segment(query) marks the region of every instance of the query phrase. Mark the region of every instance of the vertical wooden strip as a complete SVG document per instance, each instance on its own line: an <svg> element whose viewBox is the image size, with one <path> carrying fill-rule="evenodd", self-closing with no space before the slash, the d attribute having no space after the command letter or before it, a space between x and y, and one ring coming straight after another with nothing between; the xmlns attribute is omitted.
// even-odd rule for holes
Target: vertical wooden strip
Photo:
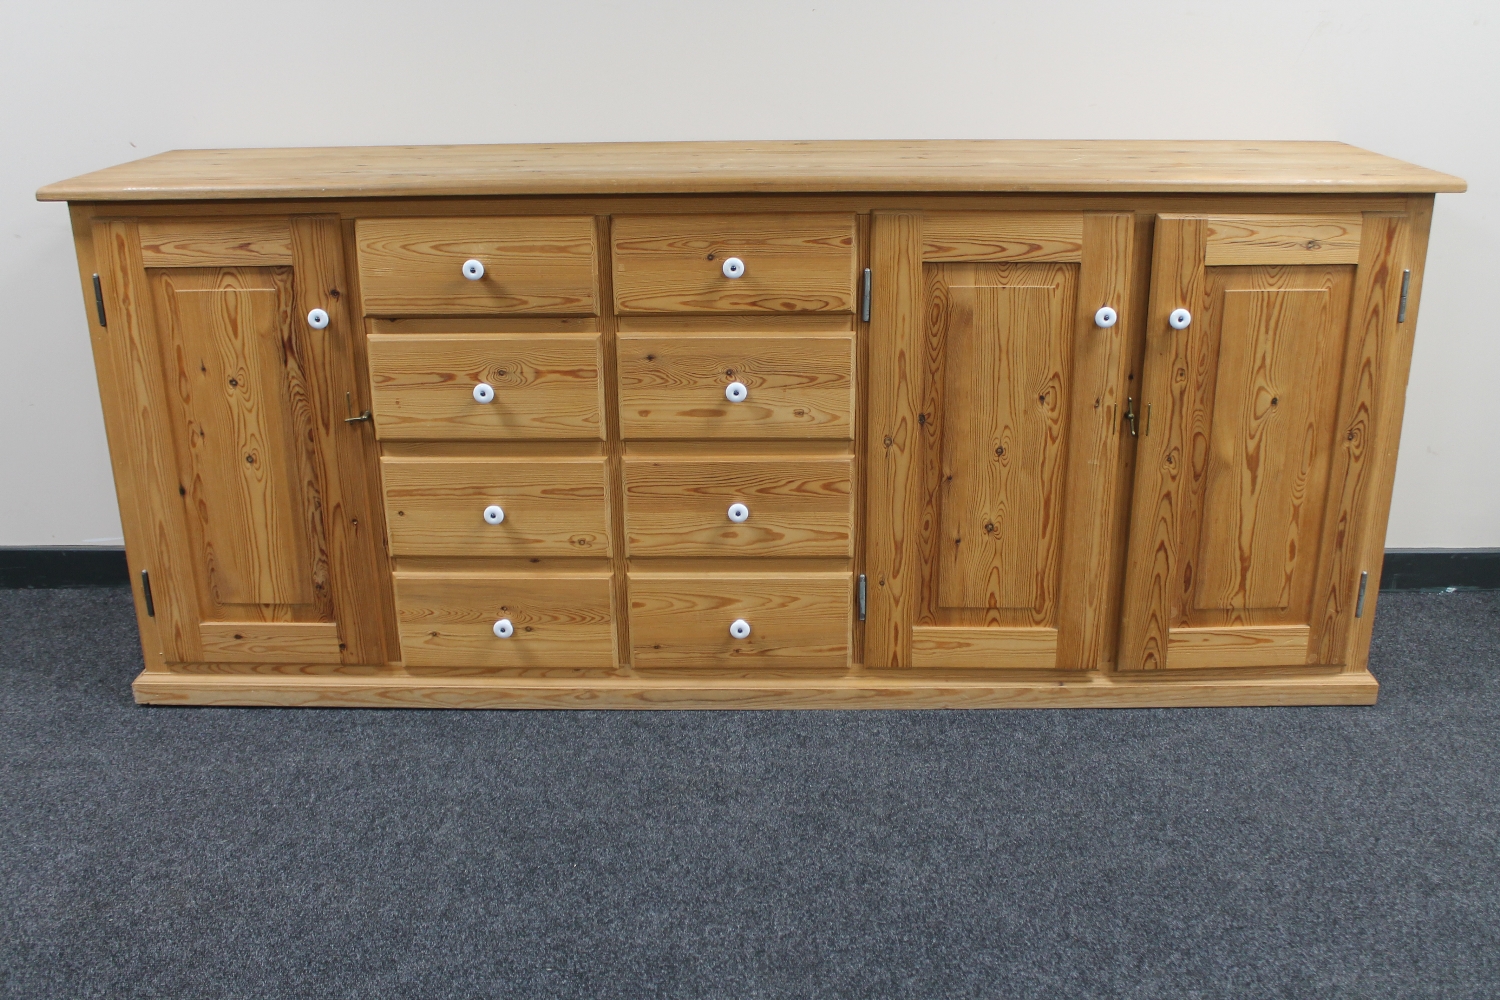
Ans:
<svg viewBox="0 0 1500 1000"><path fill-rule="evenodd" d="M1409 303L1407 324L1396 324L1403 270L1407 267L1410 224L1405 215L1365 213L1341 396L1334 465L1329 485L1338 501L1330 504L1324 530L1324 566L1319 569L1319 613L1314 617L1309 652L1310 662L1345 665L1361 671L1368 651L1369 620L1354 620L1359 574L1367 570L1378 579L1404 401L1414 330ZM1365 618L1373 618L1367 597Z"/></svg>
<svg viewBox="0 0 1500 1000"><path fill-rule="evenodd" d="M920 429L918 422L922 380L923 312L920 213L875 213L872 223L871 259L874 279L870 333L868 508L868 541L869 586L865 662L867 667L902 667L910 664L910 628L915 607L920 597L921 568L916 545L920 526Z"/></svg>
<svg viewBox="0 0 1500 1000"><path fill-rule="evenodd" d="M1137 466L1129 550L1122 607L1118 667L1122 670L1148 670L1165 668L1173 591L1180 562L1180 523L1186 467L1185 442L1190 330L1173 330L1167 318L1176 308L1186 308L1196 314L1202 311L1206 228L1202 218L1160 216L1156 222L1152 290L1148 314L1141 398L1137 403L1141 433L1137 447Z"/></svg>
<svg viewBox="0 0 1500 1000"><path fill-rule="evenodd" d="M611 591L614 648L613 662L618 668L631 660L630 611L630 587L628 571L625 517L623 455L618 354L618 318L615 306L613 272L612 217L600 216L595 219L596 235L599 300L600 387L606 460L606 498L611 536L613 584Z"/></svg>
<svg viewBox="0 0 1500 1000"><path fill-rule="evenodd" d="M340 633L342 662L377 665L395 657L387 646L393 600L388 566L383 554L385 532L382 512L369 488L369 469L377 463L372 430L367 423L346 423L346 394L359 391L351 345L355 329L350 312L352 297L347 290L341 226L337 217L305 216L291 219L296 294L292 325L308 355L303 365L314 458L312 475L316 478L328 554L326 585L315 572L315 587L328 586ZM305 320L312 308L326 309L331 320L326 328L314 331Z"/></svg>
<svg viewBox="0 0 1500 1000"><path fill-rule="evenodd" d="M1062 525L1061 590L1058 612L1057 669L1100 669L1111 659L1118 584L1110 570L1124 512L1120 487L1121 414L1127 388L1129 330L1137 327L1131 268L1136 234L1135 218L1132 214L1085 213L1083 225L1083 246L1074 329L1073 380ZM1096 310L1105 304L1117 310L1116 326L1103 330L1093 323Z"/></svg>
<svg viewBox="0 0 1500 1000"><path fill-rule="evenodd" d="M181 497L186 489L179 481L170 426L163 416L170 412L156 335L155 319L140 249L139 233L134 219L95 222L93 235L109 323L113 370L120 383L116 388L125 405L123 442L128 453L135 457L138 513L145 531L146 567L153 580L153 599L164 654L168 662L195 662L203 657L198 627L201 616L193 583L199 575L188 548Z"/></svg>

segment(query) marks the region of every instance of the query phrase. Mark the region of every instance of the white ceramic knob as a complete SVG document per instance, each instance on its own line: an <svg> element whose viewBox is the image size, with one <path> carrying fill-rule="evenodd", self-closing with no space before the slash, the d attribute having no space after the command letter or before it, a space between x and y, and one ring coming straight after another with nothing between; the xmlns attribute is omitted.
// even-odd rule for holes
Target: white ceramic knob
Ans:
<svg viewBox="0 0 1500 1000"><path fill-rule="evenodd" d="M329 314L324 310L320 308L314 308L307 314L307 321L310 326L315 329L323 329L327 327L330 321Z"/></svg>
<svg viewBox="0 0 1500 1000"><path fill-rule="evenodd" d="M749 515L748 507L742 503L735 503L729 506L727 513L728 518L731 522L738 523L743 523L748 519Z"/></svg>
<svg viewBox="0 0 1500 1000"><path fill-rule="evenodd" d="M505 516L503 509L498 505L490 505L485 508L483 514L484 519L488 524L495 525L503 523Z"/></svg>
<svg viewBox="0 0 1500 1000"><path fill-rule="evenodd" d="M730 626L729 630L732 637L736 639L745 639L751 634L751 627L747 620L743 619L736 619Z"/></svg>
<svg viewBox="0 0 1500 1000"><path fill-rule="evenodd" d="M736 381L731 383L726 387L725 392L726 398L731 402L737 403L742 402L747 398L748 394L747 388L742 382Z"/></svg>
<svg viewBox="0 0 1500 1000"><path fill-rule="evenodd" d="M514 628L512 623L508 618L503 618L495 622L493 629L494 634L500 638L508 638L512 636L514 632Z"/></svg>
<svg viewBox="0 0 1500 1000"><path fill-rule="evenodd" d="M1096 326L1100 328L1109 328L1115 325L1118 319L1116 310L1108 306L1103 306L1097 310L1094 319Z"/></svg>
<svg viewBox="0 0 1500 1000"><path fill-rule="evenodd" d="M485 275L485 268L483 263L476 259L468 259L462 266L462 272L465 278L469 280L479 280Z"/></svg>
<svg viewBox="0 0 1500 1000"><path fill-rule="evenodd" d="M1174 329L1181 330L1187 328L1190 324L1192 320L1191 312L1184 308L1177 308L1169 315L1169 324Z"/></svg>
<svg viewBox="0 0 1500 1000"><path fill-rule="evenodd" d="M492 402L495 394L493 387L487 383L481 382L474 387L473 394L474 401L484 404Z"/></svg>
<svg viewBox="0 0 1500 1000"><path fill-rule="evenodd" d="M745 266L742 260L736 257L729 257L724 260L722 267L722 272L726 278L735 279L743 276L745 272Z"/></svg>

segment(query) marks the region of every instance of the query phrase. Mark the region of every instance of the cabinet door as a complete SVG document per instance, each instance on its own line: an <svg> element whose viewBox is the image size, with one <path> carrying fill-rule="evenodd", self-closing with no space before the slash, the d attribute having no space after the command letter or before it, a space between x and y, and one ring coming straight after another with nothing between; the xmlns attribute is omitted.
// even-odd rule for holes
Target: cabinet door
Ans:
<svg viewBox="0 0 1500 1000"><path fill-rule="evenodd" d="M1379 569L1358 564L1374 522L1377 451L1393 444L1379 428L1390 375L1408 228L1404 215L1159 216L1157 222L1138 421L1137 467L1119 651L1120 669L1264 667L1343 663L1363 571L1378 585Z"/></svg>
<svg viewBox="0 0 1500 1000"><path fill-rule="evenodd" d="M867 666L1094 669L1108 662L1113 639L1112 559L1118 567L1120 414L1124 399L1135 220L1130 214L1061 212L877 215L873 235L876 299L871 316L871 414Z"/></svg>
<svg viewBox="0 0 1500 1000"><path fill-rule="evenodd" d="M384 663L396 648L390 586L371 478L375 465L369 421L345 422L366 406L355 371L354 328L348 315L341 228L337 219L117 220L95 223L94 237L104 285L110 342L133 416L125 430L135 494L121 500L138 506L149 534L142 552L167 662Z"/></svg>

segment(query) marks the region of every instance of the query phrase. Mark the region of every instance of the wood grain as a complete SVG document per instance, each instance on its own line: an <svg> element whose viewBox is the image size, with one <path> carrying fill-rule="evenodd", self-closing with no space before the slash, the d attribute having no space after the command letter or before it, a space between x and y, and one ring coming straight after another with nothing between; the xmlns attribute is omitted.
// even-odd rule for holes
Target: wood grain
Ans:
<svg viewBox="0 0 1500 1000"><path fill-rule="evenodd" d="M1179 628L1170 630L1166 666L1171 669L1236 668L1304 665L1308 659L1309 626L1304 625L1242 626L1228 628Z"/></svg>
<svg viewBox="0 0 1500 1000"><path fill-rule="evenodd" d="M377 435L383 439L601 439L604 435L600 340L597 334L495 334L371 334L368 338L371 393ZM476 402L472 392L480 381L493 385L495 397L489 405Z"/></svg>
<svg viewBox="0 0 1500 1000"><path fill-rule="evenodd" d="M1255 193L1427 192L1466 190L1461 179L1336 142L960 140L956 141L813 141L543 144L211 150L178 150L42 187L37 196L43 201L184 201L226 199L454 196L823 192L1232 192Z"/></svg>
<svg viewBox="0 0 1500 1000"><path fill-rule="evenodd" d="M1206 266L1253 265L1353 264L1358 262L1361 238L1361 217L1357 213L1314 217L1291 217L1274 215L1219 216L1206 219Z"/></svg>
<svg viewBox="0 0 1500 1000"><path fill-rule="evenodd" d="M670 438L674 439L785 438L850 439L853 433L855 342L852 334L778 336L770 332L757 336L696 336L623 333L618 336L621 424L625 439ZM737 404L726 399L726 387L737 380L748 388L748 396Z"/></svg>
<svg viewBox="0 0 1500 1000"><path fill-rule="evenodd" d="M215 622L200 623L200 636L205 658L208 662L237 663L339 663L341 658L341 647L337 625L333 622Z"/></svg>
<svg viewBox="0 0 1500 1000"><path fill-rule="evenodd" d="M848 572L734 575L728 571L697 574L630 574L630 602L632 625L632 662L636 668L705 666L844 667L849 660L853 580ZM741 617L750 622L752 633L743 641L730 636L729 625Z"/></svg>
<svg viewBox="0 0 1500 1000"><path fill-rule="evenodd" d="M855 304L855 218L849 214L711 215L625 216L615 218L612 225L615 304L619 313L722 312L755 313L851 312ZM731 256L743 260L743 276L731 279L722 274L723 261Z"/></svg>
<svg viewBox="0 0 1500 1000"><path fill-rule="evenodd" d="M143 263L148 267L254 266L292 265L293 257L290 225L286 219L232 218L142 220L139 225Z"/></svg>
<svg viewBox="0 0 1500 1000"><path fill-rule="evenodd" d="M604 459L596 458L511 459L507 458L386 458L381 459L390 547L393 555L518 556L538 555L608 557L611 553ZM504 511L504 522L493 526L484 520L483 511L493 503Z"/></svg>
<svg viewBox="0 0 1500 1000"><path fill-rule="evenodd" d="M912 666L918 668L1053 669L1057 660L1058 630L1050 627L1000 627L914 626L912 630Z"/></svg>
<svg viewBox="0 0 1500 1000"><path fill-rule="evenodd" d="M851 497L854 459L849 456L750 459L729 457L706 459L627 456L624 463L625 530L631 556L852 556L853 515ZM727 518L729 505L743 502L750 511L748 520L736 524Z"/></svg>
<svg viewBox="0 0 1500 1000"><path fill-rule="evenodd" d="M922 218L920 214L875 213L871 228L871 266L875 276L869 332L867 501L867 617L864 640L866 665L878 668L907 666L910 662L910 630L922 592L922 567L919 556L922 439L918 422L922 400L925 343L922 253Z"/></svg>
<svg viewBox="0 0 1500 1000"><path fill-rule="evenodd" d="M477 575L411 573L397 571L395 576L397 609L403 657L406 667L485 667L504 668L545 667L606 668L614 663L611 617L611 581L607 571L575 574ZM494 622L503 617L512 620L515 634L502 640L493 633Z"/></svg>
<svg viewBox="0 0 1500 1000"><path fill-rule="evenodd" d="M1083 216L1076 212L929 212L924 215L922 256L926 262L1081 261L1083 252Z"/></svg>
<svg viewBox="0 0 1500 1000"><path fill-rule="evenodd" d="M594 223L590 217L514 217L494 218L360 219L356 226L364 313L372 315L473 315L517 313L591 315L598 312ZM471 281L461 272L465 261L477 258L485 267L483 278Z"/></svg>

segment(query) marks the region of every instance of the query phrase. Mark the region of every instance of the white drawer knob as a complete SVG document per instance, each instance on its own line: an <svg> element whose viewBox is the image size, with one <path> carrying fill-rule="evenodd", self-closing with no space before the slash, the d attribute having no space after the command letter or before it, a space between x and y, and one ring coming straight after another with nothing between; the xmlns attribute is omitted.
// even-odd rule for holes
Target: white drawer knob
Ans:
<svg viewBox="0 0 1500 1000"><path fill-rule="evenodd" d="M1190 324L1192 320L1191 312L1184 308L1177 308L1169 315L1169 324L1174 329L1181 330L1187 328Z"/></svg>
<svg viewBox="0 0 1500 1000"><path fill-rule="evenodd" d="M742 382L736 381L730 383L725 390L726 397L730 402L737 403L742 402L748 397L748 391L746 386Z"/></svg>
<svg viewBox="0 0 1500 1000"><path fill-rule="evenodd" d="M493 387L487 383L481 382L474 387L473 394L475 401L483 404L487 404L493 401L495 393Z"/></svg>
<svg viewBox="0 0 1500 1000"><path fill-rule="evenodd" d="M500 638L508 638L512 636L514 632L514 628L512 623L508 618L503 618L495 622L493 629L494 634Z"/></svg>
<svg viewBox="0 0 1500 1000"><path fill-rule="evenodd" d="M742 523L748 519L749 515L748 507L742 503L735 503L729 506L727 514L729 521L736 523Z"/></svg>
<svg viewBox="0 0 1500 1000"><path fill-rule="evenodd" d="M482 262L476 259L469 259L462 265L462 272L465 278L469 280L479 280L485 275L485 268Z"/></svg>
<svg viewBox="0 0 1500 1000"><path fill-rule="evenodd" d="M735 279L743 276L745 272L745 266L742 260L736 257L730 257L724 260L722 267L722 272L726 278Z"/></svg>
<svg viewBox="0 0 1500 1000"><path fill-rule="evenodd" d="M503 509L498 505L490 505L485 508L483 514L484 519L488 524L495 525L503 523L505 516Z"/></svg>
<svg viewBox="0 0 1500 1000"><path fill-rule="evenodd" d="M745 639L751 634L751 627L748 621L744 619L736 619L730 626L729 630L732 637L736 639Z"/></svg>
<svg viewBox="0 0 1500 1000"><path fill-rule="evenodd" d="M327 327L330 321L329 314L324 310L320 308L314 308L307 314L307 321L310 326L315 329L323 329Z"/></svg>
<svg viewBox="0 0 1500 1000"><path fill-rule="evenodd" d="M1116 310L1108 306L1103 306L1097 310L1094 319L1096 326L1100 328L1109 328L1114 326L1117 321L1117 315Z"/></svg>

